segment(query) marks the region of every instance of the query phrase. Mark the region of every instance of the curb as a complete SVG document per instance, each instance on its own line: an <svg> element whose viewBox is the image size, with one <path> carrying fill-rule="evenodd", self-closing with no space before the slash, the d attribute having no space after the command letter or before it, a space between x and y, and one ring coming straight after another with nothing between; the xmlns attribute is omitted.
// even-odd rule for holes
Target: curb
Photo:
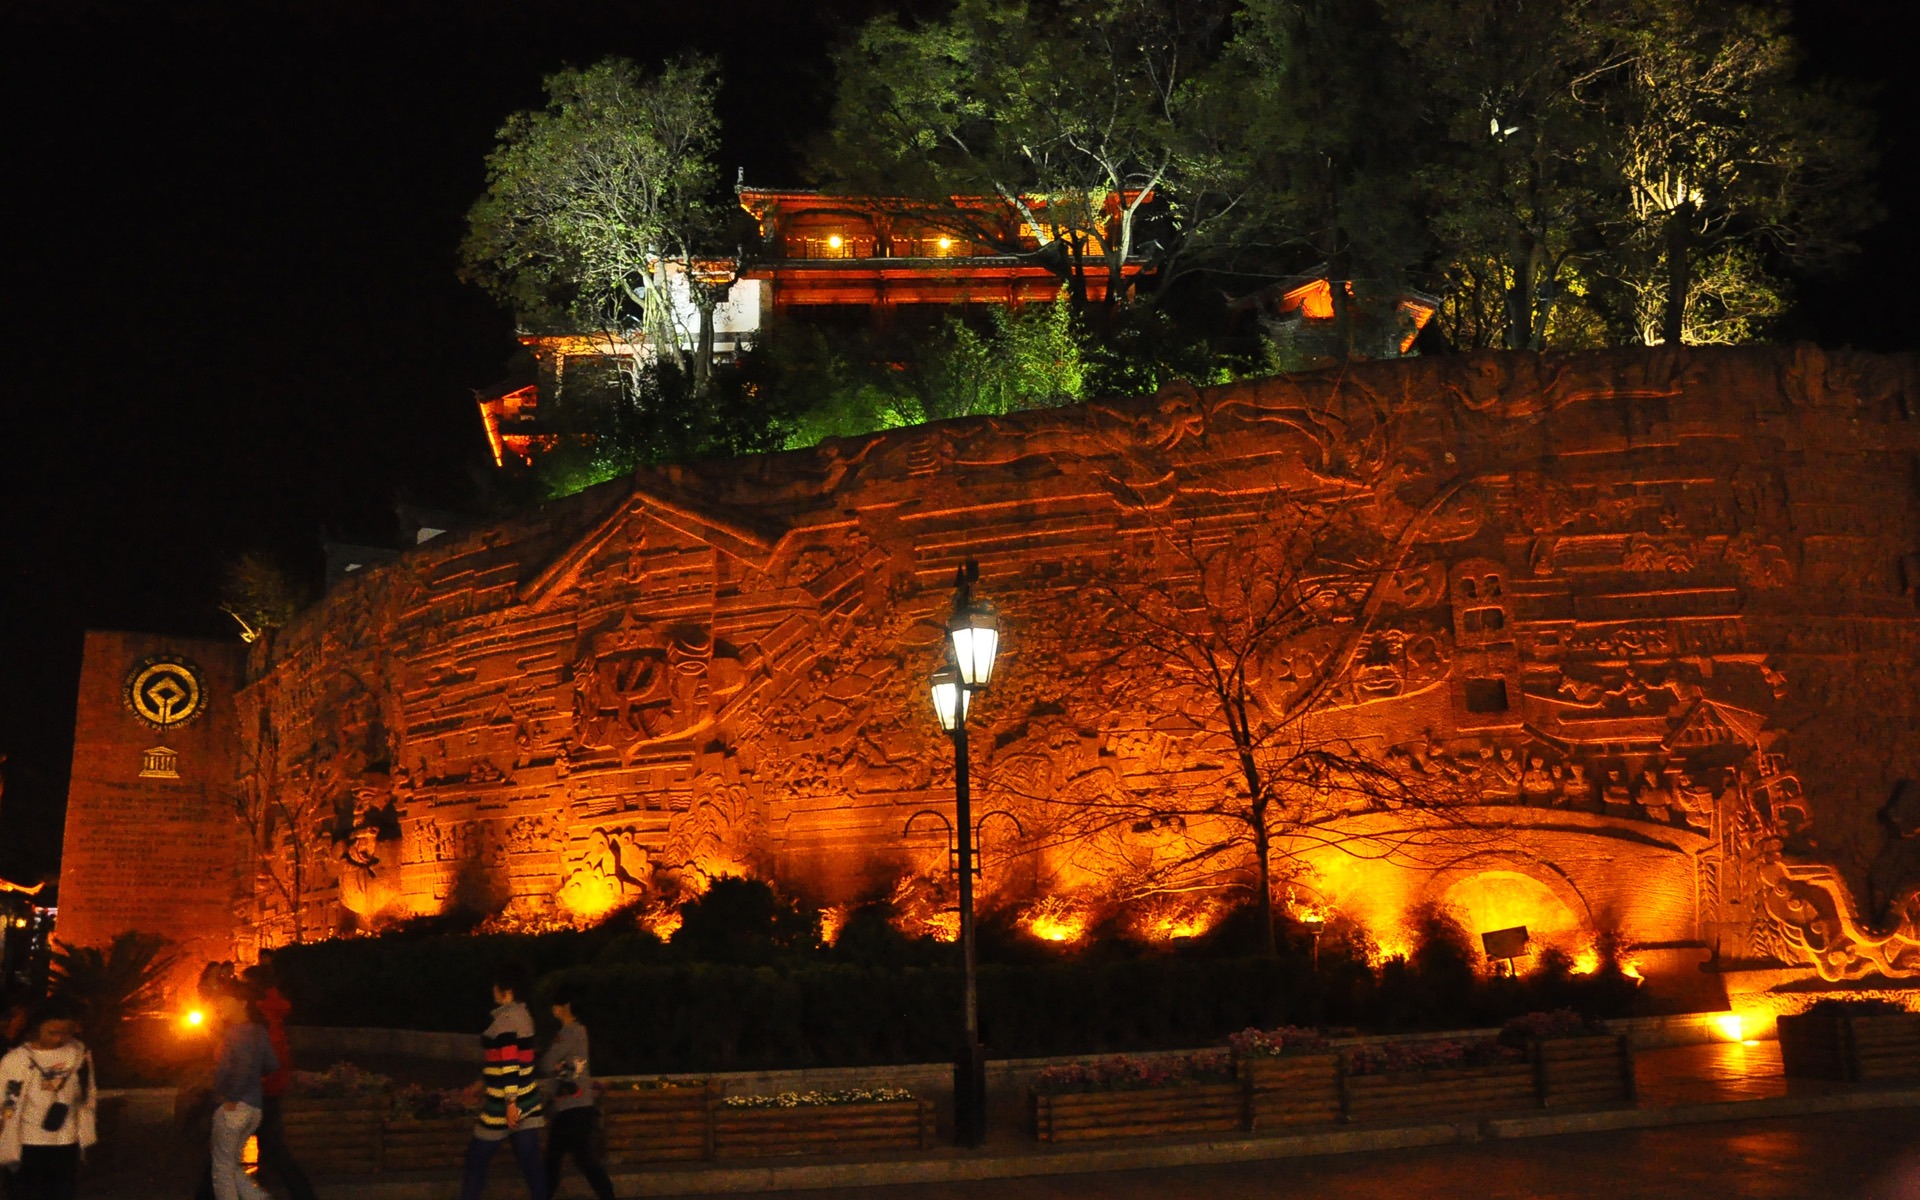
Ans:
<svg viewBox="0 0 1920 1200"><path fill-rule="evenodd" d="M1235 1136L1183 1142L1105 1146L1059 1150L1036 1148L968 1154L946 1151L935 1157L854 1161L609 1170L621 1196L650 1197L796 1191L835 1188L974 1182L993 1179L1138 1170L1370 1152L1453 1144L1920 1106L1920 1089L1908 1089L1776 1097L1753 1100L1707 1102L1649 1108L1611 1109L1408 1125L1340 1128L1281 1136ZM446 1176L413 1173L406 1177L353 1177L322 1181L321 1192L367 1200L442 1200L450 1183ZM521 1195L510 1164L497 1163L490 1195Z"/></svg>

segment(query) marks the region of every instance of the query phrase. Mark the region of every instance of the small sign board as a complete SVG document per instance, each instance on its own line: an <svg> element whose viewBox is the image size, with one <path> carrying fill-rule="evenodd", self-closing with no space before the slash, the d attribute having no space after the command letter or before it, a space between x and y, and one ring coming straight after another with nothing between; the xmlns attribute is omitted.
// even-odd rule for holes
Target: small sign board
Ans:
<svg viewBox="0 0 1920 1200"><path fill-rule="evenodd" d="M1525 926L1509 928L1482 933L1484 951L1489 960L1512 959L1524 956L1528 953L1529 934Z"/></svg>

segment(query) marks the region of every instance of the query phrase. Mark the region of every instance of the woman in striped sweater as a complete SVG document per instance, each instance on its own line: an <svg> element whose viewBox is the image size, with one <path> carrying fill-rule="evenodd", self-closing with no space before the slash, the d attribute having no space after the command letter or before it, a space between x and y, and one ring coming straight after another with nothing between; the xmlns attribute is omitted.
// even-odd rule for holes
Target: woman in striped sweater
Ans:
<svg viewBox="0 0 1920 1200"><path fill-rule="evenodd" d="M482 1110L468 1145L460 1200L481 1200L490 1161L504 1140L510 1147L528 1187L531 1200L549 1200L540 1150L540 1130L545 1124L543 1105L534 1074L536 1057L533 1021L524 1001L531 992L531 980L525 969L508 963L495 969L492 984L495 1007L482 1039L484 1057Z"/></svg>

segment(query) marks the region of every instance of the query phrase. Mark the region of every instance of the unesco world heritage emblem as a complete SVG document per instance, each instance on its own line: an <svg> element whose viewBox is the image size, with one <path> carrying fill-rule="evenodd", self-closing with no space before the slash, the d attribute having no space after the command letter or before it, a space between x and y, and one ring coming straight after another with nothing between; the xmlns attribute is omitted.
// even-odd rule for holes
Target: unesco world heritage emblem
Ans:
<svg viewBox="0 0 1920 1200"><path fill-rule="evenodd" d="M204 706L204 696L198 667L185 659L164 656L147 659L135 666L128 676L125 691L126 702L135 715L152 727L163 730L184 724L199 715Z"/></svg>

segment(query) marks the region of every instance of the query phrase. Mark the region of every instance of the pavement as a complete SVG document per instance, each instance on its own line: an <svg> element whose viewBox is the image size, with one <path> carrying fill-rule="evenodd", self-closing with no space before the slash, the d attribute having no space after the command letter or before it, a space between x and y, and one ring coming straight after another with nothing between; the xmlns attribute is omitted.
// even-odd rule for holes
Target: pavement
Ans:
<svg viewBox="0 0 1920 1200"><path fill-rule="evenodd" d="M1022 1130L1017 1096L1001 1096L991 1112L988 1143L972 1151L944 1145L919 1153L857 1159L787 1159L622 1169L613 1176L620 1197L807 1193L807 1197L981 1197L995 1200L1063 1196L1378 1196L1403 1188L1417 1196L1853 1196L1920 1197L1920 1158L1907 1154L1920 1130L1920 1085L1888 1088L1784 1079L1776 1042L1679 1046L1637 1052L1638 1103L1630 1107L1536 1112L1466 1121L1344 1125L1282 1135L1242 1134L1052 1146L1035 1143ZM124 1152L89 1176L81 1191L86 1200L155 1200L192 1193L168 1162L180 1155L160 1145L150 1153ZM397 1174L314 1180L325 1200L446 1200L456 1186L449 1176ZM506 1155L497 1159L488 1196L525 1196ZM559 1200L588 1194L577 1177L563 1183ZM1696 1171L1686 1147L1718 1167ZM1435 1181L1481 1179L1464 1191ZM1671 1190L1690 1178L1694 1190Z"/></svg>

